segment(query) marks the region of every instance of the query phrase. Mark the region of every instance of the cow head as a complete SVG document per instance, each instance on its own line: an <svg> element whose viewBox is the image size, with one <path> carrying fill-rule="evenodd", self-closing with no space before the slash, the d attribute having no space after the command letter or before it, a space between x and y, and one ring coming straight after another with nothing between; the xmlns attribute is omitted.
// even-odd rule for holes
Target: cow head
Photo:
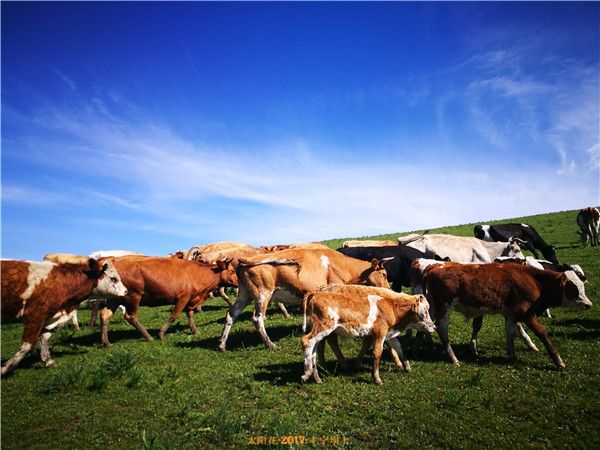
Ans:
<svg viewBox="0 0 600 450"><path fill-rule="evenodd" d="M214 272L219 273L220 279L219 284L223 286L231 286L238 287L238 279L236 273L236 268L234 263L233 265L233 259L224 257L226 258L221 259L216 262L216 266L212 269Z"/></svg>
<svg viewBox="0 0 600 450"><path fill-rule="evenodd" d="M105 262L101 265L96 259L90 257L89 266L88 277L99 280L94 291L94 295L98 297L123 296L127 295L127 289L124 285L118 272L111 262Z"/></svg>
<svg viewBox="0 0 600 450"><path fill-rule="evenodd" d="M420 331L431 333L435 332L436 328L430 316L429 311L429 304L425 296L421 294L415 296L417 299L411 307L411 311L415 316L415 320L408 328L414 329Z"/></svg>
<svg viewBox="0 0 600 450"><path fill-rule="evenodd" d="M506 244L506 245L500 256L513 257L520 258L524 259L525 258L521 250L520 246L528 244L526 242L520 239L515 237L511 237Z"/></svg>
<svg viewBox="0 0 600 450"><path fill-rule="evenodd" d="M562 304L565 306L572 306L583 310L592 308L592 303L586 296L584 288L584 283L582 282L574 271L565 271L561 277L561 287L563 290L563 300Z"/></svg>
<svg viewBox="0 0 600 450"><path fill-rule="evenodd" d="M359 284L366 285L388 288L391 288L387 279L387 273L384 267L384 260L379 260L376 258L374 258L371 263L371 267L363 272L360 277Z"/></svg>

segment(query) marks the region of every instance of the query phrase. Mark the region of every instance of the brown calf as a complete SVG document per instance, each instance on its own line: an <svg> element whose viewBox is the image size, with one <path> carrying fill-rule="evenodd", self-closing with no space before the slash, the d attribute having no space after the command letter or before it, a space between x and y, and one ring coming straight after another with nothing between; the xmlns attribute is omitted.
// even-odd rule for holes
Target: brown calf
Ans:
<svg viewBox="0 0 600 450"><path fill-rule="evenodd" d="M427 268L424 273L425 289L434 314L438 333L447 353L454 364L460 365L448 340L448 326L450 313L453 308L460 312L468 318L480 317L487 313L500 313L504 315L507 338L507 351L509 358L515 359L514 340L517 329L517 322L524 322L538 337L543 343L555 364L560 368L564 368L564 364L557 351L551 343L544 327L538 320L538 314L552 306L574 306L580 309L590 309L592 304L585 294L583 283L573 271L559 273L517 264L468 264L449 263L442 265L433 265Z"/></svg>
<svg viewBox="0 0 600 450"><path fill-rule="evenodd" d="M21 348L1 369L2 376L14 369L31 349L39 338L41 349L41 359L47 367L55 364L50 355L48 342L53 328L69 320L81 302L94 293L105 295L125 295L127 291L114 267L109 263L100 264L94 259L88 259L86 264L57 264L50 262L35 262L4 260L0 262L1 280L1 312L3 324L22 317L24 325Z"/></svg>
<svg viewBox="0 0 600 450"><path fill-rule="evenodd" d="M290 249L265 255L257 256L240 261L237 271L240 293L235 303L228 311L220 342L219 349L225 351L226 343L232 324L247 305L254 302L253 321L266 346L273 349L277 346L269 339L264 326L264 319L270 300L290 304L301 304L305 295L329 284L367 284L389 288L385 270L379 261L367 262L348 257L332 249Z"/></svg>
<svg viewBox="0 0 600 450"><path fill-rule="evenodd" d="M221 261L215 265L211 265L171 258L127 256L116 258L109 258L120 273L124 284L128 290L128 294L124 297L107 302L107 307L103 309L101 338L104 345L109 347L108 332L108 323L118 305L123 305L125 309L124 318L145 337L147 341L152 341L152 337L136 317L139 306L151 306L174 305L171 315L158 333L161 340L169 327L186 308L190 328L194 334L199 334L193 319L194 312L201 306L211 292L219 287L237 284L235 272L230 261Z"/></svg>
<svg viewBox="0 0 600 450"><path fill-rule="evenodd" d="M397 338L401 331L412 328L431 333L436 330L429 314L429 304L423 295L413 296L383 288L364 286L345 286L333 285L308 296L306 314L312 325L311 332L302 337L305 373L300 379L304 383L312 376L316 383L321 383L316 363L318 343L333 333L346 337L371 337L373 341L373 379L376 384L382 384L379 374L379 364L385 340L399 354L404 370L410 371L410 364L403 354L400 343ZM332 345L338 359L343 360L343 356L337 347Z"/></svg>

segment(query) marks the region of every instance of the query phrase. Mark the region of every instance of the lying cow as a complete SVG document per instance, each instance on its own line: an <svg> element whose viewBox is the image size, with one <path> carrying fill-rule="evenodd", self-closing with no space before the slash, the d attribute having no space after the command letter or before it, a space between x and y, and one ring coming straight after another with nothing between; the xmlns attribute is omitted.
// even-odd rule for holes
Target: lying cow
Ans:
<svg viewBox="0 0 600 450"><path fill-rule="evenodd" d="M399 237L398 241L400 245L406 245L426 253L431 253L435 255L435 259L443 260L448 259L452 261L463 262L477 262L488 263L493 261L496 257L504 256L524 258L519 246L519 244L525 244L517 238L512 238L507 242L488 242L472 237L465 237L441 234L412 234L404 237Z"/></svg>
<svg viewBox="0 0 600 450"><path fill-rule="evenodd" d="M237 271L240 292L235 303L228 311L220 342L219 349L225 351L227 339L232 325L245 307L254 302L253 322L267 348L275 349L276 345L269 339L264 326L264 318L270 301L276 301L288 304L301 304L305 295L329 284L367 284L384 287L389 287L386 277L386 273L379 261L367 262L348 257L332 249L290 249L240 260Z"/></svg>
<svg viewBox="0 0 600 450"><path fill-rule="evenodd" d="M384 342L388 343L400 356L404 370L410 371L410 365L403 353L397 336L404 330L412 328L430 333L435 332L435 327L429 315L429 304L423 295L412 296L377 287L332 285L308 296L305 313L312 326L311 331L302 337L305 371L301 379L304 384L311 376L317 383L321 383L317 367L317 350L319 342L333 333L346 337L371 337L373 341L373 364L372 371L373 379L376 384L382 384L379 372L379 365ZM338 358L344 358L339 352Z"/></svg>
<svg viewBox="0 0 600 450"><path fill-rule="evenodd" d="M1 314L3 323L21 318L24 322L21 349L1 368L1 374L4 375L14 369L33 347L39 338L42 361L46 367L55 365L49 353L49 340L52 330L61 324L70 320L73 313L82 301L94 294L121 296L128 293L113 265L107 262L100 265L97 260L91 258L83 264L57 264L50 262L35 262L4 260L0 262L1 280Z"/></svg>
<svg viewBox="0 0 600 450"><path fill-rule="evenodd" d="M580 235L582 243L587 244L588 238L591 246L600 245L599 237L600 219L600 213L597 208L589 207L580 210L577 215L576 221L580 229Z"/></svg>
<svg viewBox="0 0 600 450"><path fill-rule="evenodd" d="M510 223L506 224L484 225L478 225L474 227L474 234L476 238L486 241L493 242L507 242L512 238L518 238L524 245L534 255L536 259L540 257L537 252L538 249L545 258L555 264L559 264L556 255L554 247L546 243L535 229L535 228L527 224Z"/></svg>
<svg viewBox="0 0 600 450"><path fill-rule="evenodd" d="M538 314L552 306L572 306L582 309L590 309L592 304L585 294L583 282L571 271L560 273L536 269L525 265L496 263L488 264L465 264L449 263L442 265L433 265L425 270L424 280L427 297L432 307L438 334L447 353L454 364L459 365L448 338L448 327L451 309L456 309L468 318L475 318L487 313L500 313L504 315L507 338L507 351L509 358L515 359L514 339L517 329L517 322L524 322L537 336L543 343L555 364L561 369L565 366L557 351L551 343L544 327L538 320Z"/></svg>
<svg viewBox="0 0 600 450"><path fill-rule="evenodd" d="M230 261L222 261L215 265L210 265L170 258L125 256L118 258L109 258L120 273L124 284L128 290L127 296L109 301L101 313L102 323L101 339L104 346L109 346L108 333L108 323L118 305L123 305L126 310L124 314L125 319L138 330L147 341L154 340L137 318L138 306L152 306L173 305L173 309L169 318L159 331L159 338L162 339L168 328L179 316L184 309L187 313L189 325L194 334L199 334L193 318L195 312L203 303L211 292L219 287L237 284L235 273Z"/></svg>

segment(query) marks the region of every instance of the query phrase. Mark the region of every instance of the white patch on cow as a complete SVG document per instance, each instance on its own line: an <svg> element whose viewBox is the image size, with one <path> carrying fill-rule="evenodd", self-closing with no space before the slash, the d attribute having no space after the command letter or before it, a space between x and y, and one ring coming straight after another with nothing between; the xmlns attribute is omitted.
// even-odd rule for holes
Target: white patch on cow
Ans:
<svg viewBox="0 0 600 450"><path fill-rule="evenodd" d="M327 256L323 255L320 256L321 262L321 263L326 270L329 266L329 260Z"/></svg>
<svg viewBox="0 0 600 450"><path fill-rule="evenodd" d="M573 306L579 309L587 309L591 307L592 303L587 297L585 293L584 283L581 281L574 271L565 271L564 274L568 280L572 282L577 288L578 292L577 298L573 299L568 299L566 296L566 289L564 290L563 295L563 304L567 306Z"/></svg>
<svg viewBox="0 0 600 450"><path fill-rule="evenodd" d="M526 224L523 223L520 225L526 228L528 228L530 227Z"/></svg>
<svg viewBox="0 0 600 450"><path fill-rule="evenodd" d="M419 270L420 270L422 274L426 268L432 265L437 265L441 267L445 265L444 261L435 260L433 259L419 258L418 261L419 266Z"/></svg>
<svg viewBox="0 0 600 450"><path fill-rule="evenodd" d="M580 277L585 277L585 274L583 270L580 265L574 264L569 266L571 267L571 269Z"/></svg>
<svg viewBox="0 0 600 450"><path fill-rule="evenodd" d="M117 270L112 263L108 262L107 267L102 277L98 281L97 285L93 292L94 298L102 298L108 296L114 296L121 297L127 295L127 289L123 284L120 276Z"/></svg>
<svg viewBox="0 0 600 450"><path fill-rule="evenodd" d="M47 321L44 327L46 330L50 331L59 326L71 320L74 315L75 315L77 310L74 310L67 314L65 310L63 310L58 313L54 315L51 319Z"/></svg>
<svg viewBox="0 0 600 450"><path fill-rule="evenodd" d="M482 239L483 240L487 241L492 242L494 241L491 236L489 232L490 228L490 225L481 225L481 228L484 233L484 235Z"/></svg>
<svg viewBox="0 0 600 450"><path fill-rule="evenodd" d="M525 259L526 263L526 265L542 270L544 270L544 268L540 261L536 260L535 258L531 256L527 256ZM548 261L543 261L546 262Z"/></svg>
<svg viewBox="0 0 600 450"><path fill-rule="evenodd" d="M29 299L38 285L47 278L52 269L57 265L51 262L36 262L28 261L29 265L29 269L27 281L28 286L26 290L20 296L24 303Z"/></svg>

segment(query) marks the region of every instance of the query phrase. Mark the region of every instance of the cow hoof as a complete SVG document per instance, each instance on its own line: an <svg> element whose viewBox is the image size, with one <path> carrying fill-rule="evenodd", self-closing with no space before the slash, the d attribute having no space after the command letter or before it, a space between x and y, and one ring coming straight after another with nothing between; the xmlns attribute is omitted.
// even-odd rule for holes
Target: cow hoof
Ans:
<svg viewBox="0 0 600 450"><path fill-rule="evenodd" d="M272 350L276 350L278 348L276 344L272 344L273 343L269 344L266 344L266 348Z"/></svg>
<svg viewBox="0 0 600 450"><path fill-rule="evenodd" d="M381 380L382 379L377 379L379 380L374 380L374 383L378 385L382 385L383 384Z"/></svg>
<svg viewBox="0 0 600 450"><path fill-rule="evenodd" d="M218 348L219 351L224 352L226 351L226 348L223 344L221 347L221 344Z"/></svg>
<svg viewBox="0 0 600 450"><path fill-rule="evenodd" d="M460 367L460 362L458 361L454 361L453 364L455 367Z"/></svg>
<svg viewBox="0 0 600 450"><path fill-rule="evenodd" d="M54 368L58 366L54 360L50 360L46 362L45 365L46 368Z"/></svg>
<svg viewBox="0 0 600 450"><path fill-rule="evenodd" d="M403 367L404 371L407 372L411 372L412 369L408 361L407 361L405 365Z"/></svg>
<svg viewBox="0 0 600 450"><path fill-rule="evenodd" d="M110 347L113 345L109 342L104 342L102 345L106 348Z"/></svg>

